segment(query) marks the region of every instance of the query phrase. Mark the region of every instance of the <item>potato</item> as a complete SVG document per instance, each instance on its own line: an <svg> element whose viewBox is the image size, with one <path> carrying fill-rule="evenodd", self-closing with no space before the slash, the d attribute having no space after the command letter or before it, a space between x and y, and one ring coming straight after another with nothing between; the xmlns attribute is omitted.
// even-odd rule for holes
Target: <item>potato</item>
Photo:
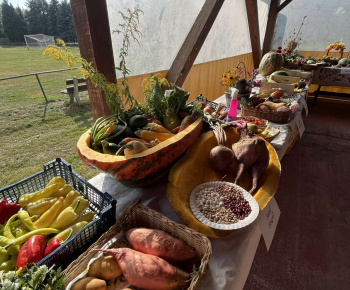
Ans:
<svg viewBox="0 0 350 290"><path fill-rule="evenodd" d="M105 280L111 280L116 278L120 276L122 273L118 263L114 257L112 256L101 256L101 257L94 261L89 267L89 269L87 275L89 277L94 277Z"/></svg>
<svg viewBox="0 0 350 290"><path fill-rule="evenodd" d="M71 290L106 290L107 288L107 286L106 281L98 279L97 279L94 277L87 277L80 280L79 280L72 286Z"/></svg>

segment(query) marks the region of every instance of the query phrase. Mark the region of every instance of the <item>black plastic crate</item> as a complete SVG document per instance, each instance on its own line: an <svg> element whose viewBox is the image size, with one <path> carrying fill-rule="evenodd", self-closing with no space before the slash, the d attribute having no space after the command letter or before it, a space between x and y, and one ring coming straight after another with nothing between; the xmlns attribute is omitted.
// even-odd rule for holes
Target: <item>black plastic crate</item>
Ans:
<svg viewBox="0 0 350 290"><path fill-rule="evenodd" d="M45 265L50 266L54 264L65 268L104 233L116 222L115 215L117 202L112 196L107 193L103 193L90 184L82 177L72 170L71 166L64 160L60 158L56 159L44 165L42 171L4 188L0 190L0 197L6 197L9 202L16 202L20 195L37 191L45 187L48 182L55 176L59 176L66 180L66 183L72 185L75 190L79 191L82 196L89 200L89 209L85 212L92 211L98 212L97 214L89 225L83 229L57 249L38 263L38 265Z"/></svg>
<svg viewBox="0 0 350 290"><path fill-rule="evenodd" d="M192 105L196 102L202 102L204 101L206 105L210 105L209 104L215 109L217 109L218 103L212 102L214 101L209 101L206 96L204 96L201 94L197 96L196 99L188 103L187 105Z"/></svg>

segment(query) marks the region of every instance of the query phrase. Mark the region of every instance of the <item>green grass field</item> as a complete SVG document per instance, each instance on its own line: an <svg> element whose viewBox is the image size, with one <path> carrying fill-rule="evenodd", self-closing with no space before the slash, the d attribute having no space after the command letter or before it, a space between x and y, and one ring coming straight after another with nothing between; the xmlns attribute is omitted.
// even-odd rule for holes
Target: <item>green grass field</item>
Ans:
<svg viewBox="0 0 350 290"><path fill-rule="evenodd" d="M89 128L93 123L89 100L87 93L80 93L82 104L81 108L74 104L70 104L68 95L61 94L60 91L66 87L65 80L74 76L80 76L77 70L38 75L42 84L49 102L46 103L35 76L0 81L0 134L1 138L0 153L0 188L25 178L41 170L44 164L58 157L65 159L79 175L87 179L97 174L97 170L90 169L82 163L77 153L76 144L80 135ZM29 50L25 47L5 48L0 48L0 78L14 76L23 74L67 68L65 63L57 61L50 57L41 55L44 50L36 49ZM75 53L80 51L76 48L72 48Z"/></svg>

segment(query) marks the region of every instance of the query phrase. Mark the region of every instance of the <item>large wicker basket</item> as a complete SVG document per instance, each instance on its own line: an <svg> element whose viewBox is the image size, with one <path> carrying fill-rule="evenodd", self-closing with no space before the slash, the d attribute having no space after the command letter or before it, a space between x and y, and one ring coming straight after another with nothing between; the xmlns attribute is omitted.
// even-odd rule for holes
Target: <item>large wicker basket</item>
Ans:
<svg viewBox="0 0 350 290"><path fill-rule="evenodd" d="M240 105L241 111L241 116L245 117L248 116L252 116L267 120L272 122L279 123L286 123L290 120L291 120L294 114L289 110L288 112L281 112L271 111L273 110L268 111L262 110L257 107L247 107Z"/></svg>
<svg viewBox="0 0 350 290"><path fill-rule="evenodd" d="M100 248L107 244L109 248L118 246L116 245L121 243L121 241L115 242L110 242L118 236L125 240L125 236L120 233L129 229L136 227L143 227L162 230L186 243L196 249L199 259L197 262L196 267L198 266L198 272L194 275L193 275L186 288L191 290L198 289L200 283L203 279L207 270L209 258L211 254L211 245L209 240L206 236L191 229L185 226L172 221L163 215L143 205L139 204L126 210L118 222L113 226L96 242L84 253L77 259L70 264L67 269L63 272L66 276L65 282L67 286L70 282L87 269L89 262L96 254L96 252L92 250ZM193 264L191 264L189 268L193 269Z"/></svg>

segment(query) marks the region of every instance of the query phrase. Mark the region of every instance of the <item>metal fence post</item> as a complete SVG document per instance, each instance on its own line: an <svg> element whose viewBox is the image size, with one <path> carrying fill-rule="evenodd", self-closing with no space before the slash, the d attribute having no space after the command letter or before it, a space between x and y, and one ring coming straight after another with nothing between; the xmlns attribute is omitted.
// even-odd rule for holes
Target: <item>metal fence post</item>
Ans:
<svg viewBox="0 0 350 290"><path fill-rule="evenodd" d="M48 103L48 101L43 88L41 84L40 80L38 76L38 74L35 74L36 77L40 87L45 99L46 103Z"/></svg>

